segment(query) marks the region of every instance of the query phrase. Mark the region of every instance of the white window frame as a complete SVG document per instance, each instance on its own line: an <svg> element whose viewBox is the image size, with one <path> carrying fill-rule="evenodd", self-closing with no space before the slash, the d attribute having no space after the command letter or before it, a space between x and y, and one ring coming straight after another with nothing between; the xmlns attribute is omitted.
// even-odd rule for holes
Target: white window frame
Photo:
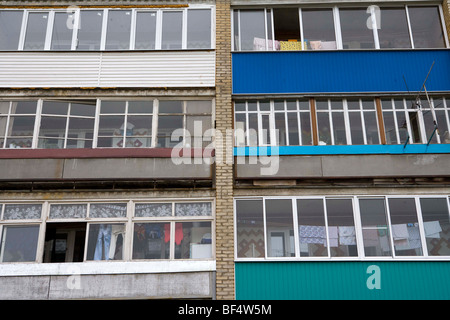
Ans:
<svg viewBox="0 0 450 320"><path fill-rule="evenodd" d="M86 231L84 249L83 263L137 262L152 261L152 262L165 261L190 261L194 260L209 261L215 261L215 198L194 198L189 199L184 198L176 199L163 198L159 199L96 199L95 201L83 200L47 201L0 200L0 243L2 240L4 226L19 226L34 225L39 226L39 234L36 252L36 261L28 262L2 262L0 258L0 265L15 264L19 263L30 264L48 264L43 262L45 241L46 223L58 223L82 222L86 223ZM170 259L132 259L133 245L134 223L151 223L168 221L171 225L171 249ZM175 224L179 222L206 222L210 223L211 229L211 258L175 258ZM92 224L125 224L125 236L123 240L123 255L121 260L88 260L87 256L89 241L89 231ZM28 219L4 220L3 215L6 204L38 204L42 206L40 219ZM140 203L157 203L172 204L172 216L168 217L135 217L134 212L135 205ZM126 204L126 217L121 217L95 218L90 217L90 206L93 204ZM80 204L87 205L86 217L82 218L50 218L51 205L72 205ZM175 216L175 204L179 203L211 203L211 215L207 216Z"/></svg>
<svg viewBox="0 0 450 320"><path fill-rule="evenodd" d="M70 51L76 51L78 43L78 28L80 24L81 15L81 11L103 11L100 47L99 51L105 51L107 33L108 15L110 10L127 10L131 11L130 41L128 50L132 51L135 50L136 20L138 12L156 12L156 23L155 48L147 51L161 50L162 30L162 18L163 12L173 12L175 11L182 12L182 48L176 50L187 50L187 22L188 10L210 10L211 14L211 35L210 40L211 44L211 48L191 49L188 50L214 50L216 37L215 34L216 29L215 22L215 6L203 4L190 4L188 8L128 8L124 9L108 8L103 9L95 8L74 8L70 7L66 9L20 9L23 13L19 38L18 51L24 51L24 47L28 22L29 13L48 13L48 18L45 34L44 49L38 51L52 51L56 52L60 50L51 50L55 13L63 13L72 14L74 27L72 33L72 42ZM5 12L10 9L0 9ZM13 11L18 11L18 9L11 9Z"/></svg>
<svg viewBox="0 0 450 320"><path fill-rule="evenodd" d="M146 98L140 97L122 97L113 99L109 98L93 98L89 100L96 100L95 114L93 117L87 116L74 116L70 115L70 108L72 103L76 103L78 98L70 99L68 110L69 114L61 115L42 115L42 110L44 101L58 101L58 98L44 98L38 99L32 98L28 99L24 98L20 99L9 99L1 100L9 103L8 112L0 118L6 118L6 123L5 132L0 133L0 138L4 138L4 143L0 150L7 149L6 142L10 137L8 133L10 118L16 114L12 114L12 103L16 101L35 101L37 106L35 114L20 114L17 116L34 116L35 120L33 130L32 142L31 147L26 149L37 149L39 144L41 122L42 116L60 118L66 118L66 128L64 136L64 145L61 149L66 149L68 137L68 119L79 118L90 119L94 120L92 143L92 149L98 148L99 126L100 119L102 115L110 116L119 115L123 117L126 124L128 115L135 116L152 116L151 143L150 147L142 147L143 149L156 148L158 132L159 108L159 101L168 101L173 100L182 102L182 113L171 114L169 113L164 115L178 115L183 116L183 127L182 129L187 129L187 117L192 116L210 117L210 129L214 128L214 113L215 99L207 97L189 97L159 98L151 97ZM101 114L101 107L102 101L121 101L125 102L125 113L115 114L111 113ZM152 101L153 105L153 109L152 113L136 113L128 114L128 108L129 102L135 101ZM211 103L211 111L204 113L198 113L188 112L187 107L188 101L207 101ZM182 146L189 147L188 143L193 142L186 140L187 131L184 130ZM121 147L106 147L118 149L126 148L125 144ZM124 130L124 138L126 142L126 130ZM202 144L209 141L202 139ZM190 138L194 138L192 132ZM61 101L66 101L66 98Z"/></svg>
<svg viewBox="0 0 450 320"><path fill-rule="evenodd" d="M343 47L339 8L348 8L337 5L332 7L311 7L311 9L330 9L332 10L336 44L336 50L344 50ZM370 18L373 26L377 26L373 30L373 36L375 48L372 50L379 50L380 48L375 8L374 6L369 6L368 8L370 15L368 18ZM434 4L426 5L426 4L422 6L434 7L438 8L441 21L441 29L443 33L446 48L450 48L449 38L446 30L442 4ZM267 34L267 10L271 10L271 14L272 40L276 40L274 36L274 28L275 30L273 15L273 7L265 7L263 8L255 8L255 10L264 10L265 15L266 51L275 51L275 45L272 50L268 49L267 44L269 40ZM231 12L232 20L232 34L234 38L234 14L232 13L238 11L238 26L239 48L235 48L234 39L232 42L232 51L242 51L240 44L241 39L240 28L240 8L236 8ZM415 49L408 8L408 4L400 4L399 7L401 7L405 10L411 45L411 49ZM304 41L302 9L304 7L299 7L298 10L299 15L300 35L302 46L302 50L307 50L304 46ZM354 8L363 8L364 6L359 6L355 5ZM398 49L397 47L392 49Z"/></svg>
<svg viewBox="0 0 450 320"><path fill-rule="evenodd" d="M429 194L425 195L385 195L376 194L372 195L348 195L300 196L243 196L234 198L234 233L235 241L234 245L235 255L234 254L235 261L450 261L450 255L446 256L429 256L427 247L420 199L433 198L446 199L450 223L450 196L446 195L433 195ZM358 255L355 257L331 257L330 252L330 246L327 245L328 257L309 257L301 256L299 246L299 235L296 205L298 199L308 200L317 199L323 200L324 208L327 240L327 244L329 243L328 218L326 208L326 201L329 199L350 199L352 202L354 227L356 232L356 242ZM392 234L392 226L389 207L389 199L414 199L416 208L416 213L417 221L420 233L422 256L399 256L395 254L395 249ZM292 209L295 246L295 257L268 257L268 243L269 237L267 233L266 216L266 200L292 200ZM238 220L236 208L236 201L257 200L262 201L263 209L263 218L265 257L259 258L246 258L238 257L238 245L237 222ZM391 256L365 256L364 249L364 240L362 231L361 214L359 204L359 199L383 199L386 210L386 221L389 232L389 243L391 247Z"/></svg>

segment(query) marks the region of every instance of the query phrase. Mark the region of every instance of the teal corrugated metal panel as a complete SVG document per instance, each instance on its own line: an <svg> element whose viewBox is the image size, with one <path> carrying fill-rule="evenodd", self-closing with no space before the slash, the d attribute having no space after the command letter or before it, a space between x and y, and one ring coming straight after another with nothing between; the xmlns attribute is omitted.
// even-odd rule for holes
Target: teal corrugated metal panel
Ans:
<svg viewBox="0 0 450 320"><path fill-rule="evenodd" d="M417 299L450 300L450 262L444 261L399 261L355 262L236 262L236 299L241 300L332 300L336 299L353 300L373 300L382 299L395 300L400 299L413 300ZM368 289L367 282L369 277L373 276L372 272L368 272L368 267L374 265L380 268L376 274L379 278L380 289Z"/></svg>

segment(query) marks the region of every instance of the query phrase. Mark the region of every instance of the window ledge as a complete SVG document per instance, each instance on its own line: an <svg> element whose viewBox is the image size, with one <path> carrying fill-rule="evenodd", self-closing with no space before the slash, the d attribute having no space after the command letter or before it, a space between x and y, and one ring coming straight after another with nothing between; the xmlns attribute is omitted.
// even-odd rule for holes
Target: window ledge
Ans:
<svg viewBox="0 0 450 320"><path fill-rule="evenodd" d="M0 264L0 277L13 276L50 276L73 275L90 275L113 274L138 274L161 273L199 272L211 272L216 270L216 264L215 260L179 260L175 261L92 261L81 263L10 263Z"/></svg>

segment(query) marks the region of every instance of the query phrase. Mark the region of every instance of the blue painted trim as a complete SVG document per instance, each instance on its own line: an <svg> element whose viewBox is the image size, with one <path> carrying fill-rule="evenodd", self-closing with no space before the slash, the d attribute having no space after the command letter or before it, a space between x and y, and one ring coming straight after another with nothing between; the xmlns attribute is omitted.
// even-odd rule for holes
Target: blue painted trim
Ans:
<svg viewBox="0 0 450 320"><path fill-rule="evenodd" d="M428 145L422 144L410 144L405 147L402 145L357 145L303 146L291 146L269 147L234 147L234 156L249 156L272 155L327 155L358 155L381 154L435 154L450 153L450 144L432 144Z"/></svg>

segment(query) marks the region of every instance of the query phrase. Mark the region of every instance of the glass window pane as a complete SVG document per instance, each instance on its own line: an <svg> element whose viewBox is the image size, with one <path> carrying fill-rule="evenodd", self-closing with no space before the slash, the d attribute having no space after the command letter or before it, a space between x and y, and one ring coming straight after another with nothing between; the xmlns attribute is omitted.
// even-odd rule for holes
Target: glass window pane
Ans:
<svg viewBox="0 0 450 320"><path fill-rule="evenodd" d="M397 126L399 131L400 139L400 143L402 144L406 142L408 135L408 130L407 125L406 116L404 111L398 111L396 112L397 122Z"/></svg>
<svg viewBox="0 0 450 320"><path fill-rule="evenodd" d="M5 147L8 148L31 148L32 146L32 136L28 137L16 138L7 138L5 141Z"/></svg>
<svg viewBox="0 0 450 320"><path fill-rule="evenodd" d="M304 40L308 45L308 50L330 50L337 49L335 34L333 14L332 9L316 10L303 9L302 12L303 28Z"/></svg>
<svg viewBox="0 0 450 320"><path fill-rule="evenodd" d="M242 111L246 111L246 106L245 102L236 101L234 105L235 105L235 111L238 112Z"/></svg>
<svg viewBox="0 0 450 320"><path fill-rule="evenodd" d="M164 50L182 49L182 24L183 12L177 12L165 11L163 12L162 31L162 39L161 48Z"/></svg>
<svg viewBox="0 0 450 320"><path fill-rule="evenodd" d="M384 199L360 199L359 204L362 228L365 257L374 256L390 256L392 255L391 251L390 234L387 221L387 214Z"/></svg>
<svg viewBox="0 0 450 320"><path fill-rule="evenodd" d="M128 116L127 121L129 128L127 131L126 139L126 143L125 147L134 148L138 148L151 147L152 121L152 116L145 116L139 115L141 116Z"/></svg>
<svg viewBox="0 0 450 320"><path fill-rule="evenodd" d="M235 126L236 142L236 146L243 146L248 145L248 142L246 138L246 115L241 113L242 114L236 113L235 116Z"/></svg>
<svg viewBox="0 0 450 320"><path fill-rule="evenodd" d="M100 117L99 126L99 136L111 136L115 135L119 136L123 136L124 132L124 116L102 116Z"/></svg>
<svg viewBox="0 0 450 320"><path fill-rule="evenodd" d="M265 257L264 225L263 220L263 200L238 200L236 203L236 217L237 221L236 225L237 231L237 256L240 258L260 258Z"/></svg>
<svg viewBox="0 0 450 320"><path fill-rule="evenodd" d="M361 112L349 112L350 128L352 140L352 144L355 145L362 145L364 144L364 140L362 126L361 116Z"/></svg>
<svg viewBox="0 0 450 320"><path fill-rule="evenodd" d="M257 146L258 144L258 115L254 113L250 114L248 114L249 124L249 130L248 135L249 139L248 144L250 146Z"/></svg>
<svg viewBox="0 0 450 320"><path fill-rule="evenodd" d="M377 116L376 112L364 112L364 117L366 134L367 138L367 144L378 144L380 143L379 138L378 126L377 121Z"/></svg>
<svg viewBox="0 0 450 320"><path fill-rule="evenodd" d="M5 207L3 219L6 220L29 219L41 219L42 205L38 204L6 204ZM1 210L1 205L0 208Z"/></svg>
<svg viewBox="0 0 450 320"><path fill-rule="evenodd" d="M267 246L268 257L288 257L295 256L295 251L294 236L293 223L292 200L265 200L266 210L266 219L267 237L268 241Z"/></svg>
<svg viewBox="0 0 450 320"><path fill-rule="evenodd" d="M69 118L68 138L74 139L78 139L91 140L91 142L93 138L94 124L95 120L93 119L77 118Z"/></svg>
<svg viewBox="0 0 450 320"><path fill-rule="evenodd" d="M158 116L158 139L157 146L160 147L167 148L172 147L179 143L182 139L182 137L178 137L178 141L176 138L172 139L172 133L177 129L183 129L183 116Z"/></svg>
<svg viewBox="0 0 450 320"><path fill-rule="evenodd" d="M326 199L329 241L331 256L334 257L341 257L358 256L356 238L356 233L353 214L353 205L351 199Z"/></svg>
<svg viewBox="0 0 450 320"><path fill-rule="evenodd" d="M411 44L407 19L405 8L381 8L380 15L380 21L381 25L377 27L379 27L378 32L380 48L382 49L389 48L411 48Z"/></svg>
<svg viewBox="0 0 450 320"><path fill-rule="evenodd" d="M78 33L77 50L83 50L87 51L100 50L100 46L102 30L103 18L103 11L98 10L80 10L80 21Z"/></svg>
<svg viewBox="0 0 450 320"><path fill-rule="evenodd" d="M435 144L437 143L437 132L434 131L435 127L433 115L431 110L428 106L428 102L423 102L423 119L425 127L426 137L427 143L431 137L431 139L430 143Z"/></svg>
<svg viewBox="0 0 450 320"><path fill-rule="evenodd" d="M207 130L211 129L212 125L210 116L187 116L186 119L186 132L187 138L191 137L191 141L186 140L186 146L189 147L199 148L206 147L209 143L208 144L207 134L205 134Z"/></svg>
<svg viewBox="0 0 450 320"><path fill-rule="evenodd" d="M319 112L318 111L317 116L319 139L319 145L331 145L332 143L331 137L331 133L329 117L329 113L323 112Z"/></svg>
<svg viewBox="0 0 450 320"><path fill-rule="evenodd" d="M50 218L53 219L62 219L81 218L85 218L87 213L87 205L85 204L55 204L50 206Z"/></svg>
<svg viewBox="0 0 450 320"><path fill-rule="evenodd" d="M169 101L159 101L159 113L183 113L183 101L171 100Z"/></svg>
<svg viewBox="0 0 450 320"><path fill-rule="evenodd" d="M191 216L211 216L212 214L212 207L210 202L206 202L204 203L176 203L175 206L175 216L184 216L182 217Z"/></svg>
<svg viewBox="0 0 450 320"><path fill-rule="evenodd" d="M36 114L37 102L38 101L20 101L16 102L12 102L11 114L29 114L33 115Z"/></svg>
<svg viewBox="0 0 450 320"><path fill-rule="evenodd" d="M71 50L72 42L73 28L67 28L71 25L69 22L74 19L74 13L64 12L55 12L55 15L52 35L51 50Z"/></svg>
<svg viewBox="0 0 450 320"><path fill-rule="evenodd" d="M170 259L170 223L165 222L163 223L134 223L133 244L133 250L132 259Z"/></svg>
<svg viewBox="0 0 450 320"><path fill-rule="evenodd" d="M102 101L101 104L101 114L108 114L106 113L113 114L124 114L125 112L126 102L124 101Z"/></svg>
<svg viewBox="0 0 450 320"><path fill-rule="evenodd" d="M41 119L41 125L39 135L40 137L59 138L65 138L66 126L67 118L65 117L52 117L42 116Z"/></svg>
<svg viewBox="0 0 450 320"><path fill-rule="evenodd" d="M450 227L448 203L446 198L421 198L420 201L426 241L428 253L431 256L450 256Z"/></svg>
<svg viewBox="0 0 450 320"><path fill-rule="evenodd" d="M136 17L136 27L135 50L151 50L155 49L156 25L156 12L137 12Z"/></svg>
<svg viewBox="0 0 450 320"><path fill-rule="evenodd" d="M0 50L17 50L19 42L20 34L22 23L23 11L13 11L5 10L0 12Z"/></svg>
<svg viewBox="0 0 450 320"><path fill-rule="evenodd" d="M62 115L67 115L68 111L68 103L62 102L43 101L43 105L42 110L42 114Z"/></svg>
<svg viewBox="0 0 450 320"><path fill-rule="evenodd" d="M108 15L108 21L105 50L128 50L130 46L131 19L131 10L109 10Z"/></svg>
<svg viewBox="0 0 450 320"><path fill-rule="evenodd" d="M7 117L5 116L0 116L0 137L4 137L6 132Z"/></svg>
<svg viewBox="0 0 450 320"><path fill-rule="evenodd" d="M10 101L0 101L0 116L6 115L4 116L8 115L10 106L10 103L11 105Z"/></svg>
<svg viewBox="0 0 450 320"><path fill-rule="evenodd" d="M301 127L302 141L302 145L312 145L313 141L312 140L312 134L311 121L310 112L301 112L300 115Z"/></svg>
<svg viewBox="0 0 450 320"><path fill-rule="evenodd" d="M233 30L234 32L233 36L234 50L240 50L239 37L239 10L233 10Z"/></svg>
<svg viewBox="0 0 450 320"><path fill-rule="evenodd" d="M87 253L87 260L123 260L123 248L125 236L125 224L90 224L89 229Z"/></svg>
<svg viewBox="0 0 450 320"><path fill-rule="evenodd" d="M128 124L130 124L132 128L133 129L127 132L127 136L150 136L151 134L152 122L152 116L145 116L141 115L137 116L133 116L129 115L127 118Z"/></svg>
<svg viewBox="0 0 450 320"><path fill-rule="evenodd" d="M370 13L367 13L367 8L356 9L340 9L339 11L341 28L343 45L343 49L371 49L375 48L373 30L367 27L367 20L371 21L371 17Z"/></svg>
<svg viewBox="0 0 450 320"><path fill-rule="evenodd" d="M275 129L278 130L277 135L278 133L276 144L280 146L285 146L287 145L286 130L286 117L285 113L275 113Z"/></svg>
<svg viewBox="0 0 450 320"><path fill-rule="evenodd" d="M68 139L67 138L66 148L70 149L77 148L92 148L92 139L86 140ZM70 135L69 136L70 138Z"/></svg>
<svg viewBox="0 0 450 320"><path fill-rule="evenodd" d="M4 226L3 228L2 239L0 249L0 254L1 262L31 262L36 261L36 256L39 234L39 225L30 225L26 226Z"/></svg>
<svg viewBox="0 0 450 320"><path fill-rule="evenodd" d="M99 204L95 203L97 204L91 204L90 207L89 217L92 218L105 218L126 217L127 215L127 204L125 203L117 203L103 204Z"/></svg>
<svg viewBox="0 0 450 320"><path fill-rule="evenodd" d="M266 50L265 41L266 37L265 32L265 19L264 10L240 10L240 34L241 38L240 45L240 51L251 50ZM262 45L259 43L262 42Z"/></svg>
<svg viewBox="0 0 450 320"><path fill-rule="evenodd" d="M287 114L288 120L289 140L289 145L293 146L300 145L298 123L297 113L289 112ZM308 141L306 137L306 141L302 141L304 145L306 145ZM303 127L302 125L302 129L304 129ZM305 129L308 130L308 128ZM302 138L303 140L303 135Z"/></svg>
<svg viewBox="0 0 450 320"><path fill-rule="evenodd" d="M445 42L442 27L442 22L440 16L438 6L432 6L430 7L408 7L408 9L415 48L445 48Z"/></svg>
<svg viewBox="0 0 450 320"><path fill-rule="evenodd" d="M172 204L170 203L148 203L144 204L135 204L135 216L138 217L167 217L172 216Z"/></svg>
<svg viewBox="0 0 450 320"><path fill-rule="evenodd" d="M321 199L305 199L307 200L299 199L297 201L297 212L299 229L300 247L300 256L328 256L324 209L323 200Z"/></svg>
<svg viewBox="0 0 450 320"><path fill-rule="evenodd" d="M446 142L445 139L449 139L448 132L449 132L449 128L447 124L446 111L444 110L435 110L436 114L437 122L439 130L439 134L441 142L442 143L449 143L450 141ZM436 102L435 100L435 104L436 106ZM1 130L1 126L0 124L0 128ZM436 134L438 134L437 131Z"/></svg>
<svg viewBox="0 0 450 320"><path fill-rule="evenodd" d="M175 259L203 259L212 258L212 249L211 222L177 222L175 225Z"/></svg>
<svg viewBox="0 0 450 320"><path fill-rule="evenodd" d="M262 140L259 141L260 145L268 145L272 144L272 135L270 123L270 115L266 114L262 114L264 115L261 115L261 130Z"/></svg>
<svg viewBox="0 0 450 320"><path fill-rule="evenodd" d="M404 199L389 199L389 206L392 229L392 235L394 243L395 253L398 256L422 256L422 247L418 222L415 199L406 198Z"/></svg>
<svg viewBox="0 0 450 320"><path fill-rule="evenodd" d="M384 111L383 114L384 123L386 136L387 144L398 144L397 138L395 121L393 112L391 111Z"/></svg>
<svg viewBox="0 0 450 320"><path fill-rule="evenodd" d="M200 10L188 10L187 33L187 49L207 49L211 48L211 9L202 9Z"/></svg>
<svg viewBox="0 0 450 320"><path fill-rule="evenodd" d="M333 122L334 142L335 145L345 145L347 144L346 131L344 118L344 114L341 112L333 112L332 115Z"/></svg>
<svg viewBox="0 0 450 320"><path fill-rule="evenodd" d="M151 101L129 101L128 108L128 113L151 114L153 113L153 101L149 100Z"/></svg>
<svg viewBox="0 0 450 320"><path fill-rule="evenodd" d="M28 20L26 30L25 40L24 45L24 50L44 50L45 44L46 35L49 12L30 12L28 15Z"/></svg>
<svg viewBox="0 0 450 320"><path fill-rule="evenodd" d="M211 114L212 104L211 106L211 101L186 101L186 113L189 114Z"/></svg>
<svg viewBox="0 0 450 320"><path fill-rule="evenodd" d="M8 136L13 136L32 137L33 135L35 121L35 117L27 116L16 116L14 117L10 117L9 124Z"/></svg>

